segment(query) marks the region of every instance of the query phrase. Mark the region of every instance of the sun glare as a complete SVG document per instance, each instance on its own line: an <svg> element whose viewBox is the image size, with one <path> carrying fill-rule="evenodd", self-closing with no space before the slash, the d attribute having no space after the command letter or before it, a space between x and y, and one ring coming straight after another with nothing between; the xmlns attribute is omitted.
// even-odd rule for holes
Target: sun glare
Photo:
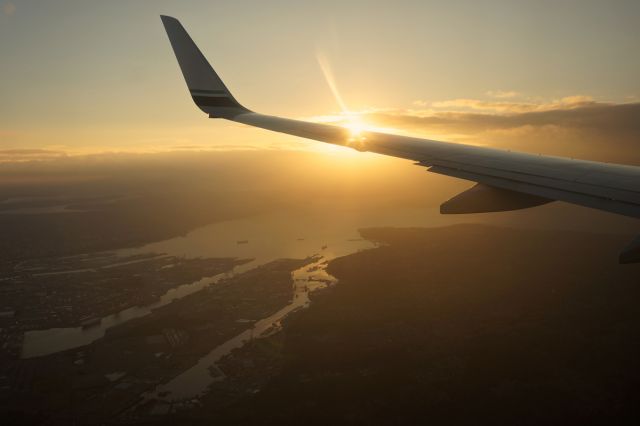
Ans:
<svg viewBox="0 0 640 426"><path fill-rule="evenodd" d="M360 153L357 151L366 151L367 132L374 132L396 134L402 134L403 132L397 129L376 126L363 120L363 113L357 112L346 111L333 115L317 116L308 118L310 121L329 124L341 127L348 130L347 139L343 145L323 144L317 146L323 152L337 153L357 157Z"/></svg>
<svg viewBox="0 0 640 426"><path fill-rule="evenodd" d="M363 113L353 112L349 110L338 89L330 62L322 52L317 51L316 55L320 68L331 91L336 101L340 107L341 113L337 115L318 117L314 117L313 121L333 124L348 129L349 133L344 143L344 147L351 148L360 151L366 151L366 147L367 137L366 132L373 132L392 133L394 129L387 129L376 127L364 122L362 118ZM337 152L347 152L352 151L342 149ZM335 151L332 147L327 149Z"/></svg>
<svg viewBox="0 0 640 426"><path fill-rule="evenodd" d="M356 116L349 116L343 125L343 126L349 130L352 137L359 137L366 129L366 124L362 122L360 118Z"/></svg>

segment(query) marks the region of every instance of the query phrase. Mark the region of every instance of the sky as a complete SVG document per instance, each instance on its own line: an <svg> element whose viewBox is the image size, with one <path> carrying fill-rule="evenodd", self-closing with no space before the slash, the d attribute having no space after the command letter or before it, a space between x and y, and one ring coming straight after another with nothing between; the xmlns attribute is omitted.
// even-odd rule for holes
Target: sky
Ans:
<svg viewBox="0 0 640 426"><path fill-rule="evenodd" d="M477 144L486 144L566 155L579 143L590 144L582 151L587 158L600 158L612 142L622 152L636 152L640 133L640 49L640 2L635 0L445 1L320 1L248 0L224 1L112 0L0 0L0 161L46 155L128 151L141 152L180 149L305 149L314 143L206 118L192 103L158 16L164 14L178 17L238 100L255 111L295 118L319 120L339 116L342 107L358 114L368 123L390 130ZM331 74L345 106L341 107L327 83L327 73ZM605 160L622 161L628 156L621 154Z"/></svg>

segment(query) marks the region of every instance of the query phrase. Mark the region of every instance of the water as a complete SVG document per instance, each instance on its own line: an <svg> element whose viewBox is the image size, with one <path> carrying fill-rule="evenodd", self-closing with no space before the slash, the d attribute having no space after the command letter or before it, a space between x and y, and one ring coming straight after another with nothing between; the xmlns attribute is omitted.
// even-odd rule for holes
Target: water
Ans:
<svg viewBox="0 0 640 426"><path fill-rule="evenodd" d="M391 214L379 211L364 212L358 211L345 211L329 214L317 212L300 217L285 215L272 215L237 221L225 222L208 226L184 237L148 245L143 250L167 253L178 256L222 256L255 257L255 264L262 264L278 258L301 258L316 254L320 256L318 260L293 272L294 296L293 301L274 314L257 322L250 328L213 349L192 367L166 383L143 395L143 402L153 399L168 403L187 400L202 396L213 382L224 379L224 373L219 370L215 377L211 375L211 368L217 369L216 364L220 359L253 338L258 338L278 327L282 319L295 310L309 306L309 293L336 282L335 278L329 275L325 268L329 260L375 246L373 242L361 239L358 228L374 226L437 226L465 221L458 217L442 217L436 209L405 209L395 211ZM248 244L237 244L238 240L249 240Z"/></svg>
<svg viewBox="0 0 640 426"><path fill-rule="evenodd" d="M203 357L192 367L165 384L159 386L154 390L143 395L143 402L152 399L160 400L168 402L185 400L203 396L212 382L225 379L224 373L218 369L219 374L214 377L209 373L212 367L217 369L216 363L227 354L240 347L253 338L265 337L279 328L281 320L293 311L307 307L310 302L309 296L313 291L336 283L335 278L328 274L325 269L327 262L331 258L321 257L314 262L298 269L292 273L294 284L294 297L290 303L272 315L254 323L252 327L220 345ZM370 242L366 244L371 248Z"/></svg>
<svg viewBox="0 0 640 426"><path fill-rule="evenodd" d="M304 258L318 253L328 259L346 255L371 246L370 242L361 239L357 230L364 227L379 226L438 226L469 221L470 216L443 216L435 209L360 210L317 205L318 207L305 212L288 212L265 215L244 219L219 222L194 230L185 236L145 245L137 248L120 250L118 254L123 257L151 253L162 253L172 256L192 258L199 257L229 258L234 257L255 260L237 267L232 272L209 277L170 290L152 305L132 307L102 318L93 327L55 328L25 332L22 353L24 359L84 346L102 337L109 328L149 314L153 310L200 290L225 278L280 258ZM247 240L242 245L237 242Z"/></svg>
<svg viewBox="0 0 640 426"><path fill-rule="evenodd" d="M85 346L103 337L108 329L136 318L148 315L152 310L166 305L176 299L184 297L220 280L231 276L235 273L243 272L246 268L246 264L237 267L232 271L211 277L207 277L189 284L182 285L168 291L156 302L149 305L132 307L104 317L94 325L82 327L60 328L52 328L44 330L33 330L25 333L22 351L22 358L29 358L46 355L69 349Z"/></svg>
<svg viewBox="0 0 640 426"><path fill-rule="evenodd" d="M465 215L441 216L436 208L396 208L360 210L331 205L323 205L311 200L308 211L292 211L216 223L194 230L183 237L174 238L118 252L122 257L152 253L164 253L169 256L229 258L234 257L255 260L237 267L231 272L207 278L169 290L153 305L133 307L103 318L94 327L58 328L26 332L22 351L25 358L43 355L86 345L102 337L109 328L149 314L152 310L200 290L223 279L280 258L304 258L317 254L321 257L317 262L294 271L295 296L292 302L274 314L257 322L250 328L215 348L190 368L168 382L145 394L143 400L155 399L167 403L200 397L215 380L223 380L225 374L211 375L210 370L223 357L249 340L270 332L292 311L306 307L309 302L309 292L336 281L325 272L326 261L372 247L373 243L360 239L359 228L392 226L411 227L437 227L461 223L498 223L502 225L522 226L525 221L529 227L561 227L585 231L592 224L576 221L574 214L565 214L565 220L535 221L525 219L551 213L555 215L564 211L562 206L546 206L529 212L499 213L488 215Z"/></svg>

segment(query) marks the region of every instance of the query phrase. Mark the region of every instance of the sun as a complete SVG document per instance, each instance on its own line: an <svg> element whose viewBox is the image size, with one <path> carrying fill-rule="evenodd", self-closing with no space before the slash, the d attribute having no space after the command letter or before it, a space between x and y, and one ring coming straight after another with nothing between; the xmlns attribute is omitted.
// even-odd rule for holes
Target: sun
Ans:
<svg viewBox="0 0 640 426"><path fill-rule="evenodd" d="M364 151L367 151L367 143L370 136L370 132L393 133L395 129L379 127L366 122L363 118L363 112L358 112L344 111L337 114L311 117L311 121L335 125L343 128L347 130L343 144L337 145L329 144L325 145L321 145L321 150L327 152L344 154L355 158Z"/></svg>
<svg viewBox="0 0 640 426"><path fill-rule="evenodd" d="M346 120L342 126L348 129L352 138L357 138L361 136L366 129L367 131L367 126L358 116L352 115L353 116L348 116Z"/></svg>

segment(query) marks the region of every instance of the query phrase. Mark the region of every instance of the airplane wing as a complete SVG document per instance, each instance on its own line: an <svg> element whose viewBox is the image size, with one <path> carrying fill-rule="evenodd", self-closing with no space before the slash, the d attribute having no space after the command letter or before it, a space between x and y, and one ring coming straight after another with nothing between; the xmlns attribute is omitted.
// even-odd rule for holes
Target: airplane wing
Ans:
<svg viewBox="0 0 640 426"><path fill-rule="evenodd" d="M474 213L513 210L535 206L558 200L640 219L640 167L604 163L517 152L375 132L362 132L355 134L349 129L337 126L295 120L256 113L242 106L232 95L177 19L162 15L163 23L192 97L197 106L212 118L221 118L277 132L410 160L432 172L476 182L475 186L443 203L440 210L444 214ZM620 263L640 262L640 236L620 254Z"/></svg>

